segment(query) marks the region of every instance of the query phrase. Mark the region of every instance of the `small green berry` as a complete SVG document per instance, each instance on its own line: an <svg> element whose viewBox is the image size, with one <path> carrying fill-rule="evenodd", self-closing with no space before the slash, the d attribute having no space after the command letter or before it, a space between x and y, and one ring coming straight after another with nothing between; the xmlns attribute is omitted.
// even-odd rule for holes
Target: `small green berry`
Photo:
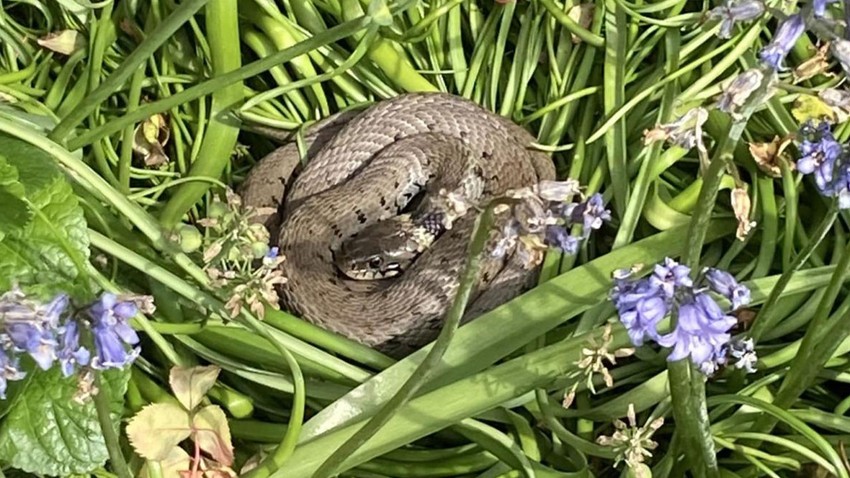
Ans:
<svg viewBox="0 0 850 478"><path fill-rule="evenodd" d="M208 218L220 218L224 216L228 212L228 208L226 204L222 202L218 201L214 201L208 206L207 213Z"/></svg>
<svg viewBox="0 0 850 478"><path fill-rule="evenodd" d="M263 258L269 251L269 246L262 242L254 242L251 246L253 257L257 259Z"/></svg>
<svg viewBox="0 0 850 478"><path fill-rule="evenodd" d="M202 236L198 230L193 226L186 224L181 224L178 229L177 234L178 242L181 248L184 253L190 253L199 249L202 244Z"/></svg>

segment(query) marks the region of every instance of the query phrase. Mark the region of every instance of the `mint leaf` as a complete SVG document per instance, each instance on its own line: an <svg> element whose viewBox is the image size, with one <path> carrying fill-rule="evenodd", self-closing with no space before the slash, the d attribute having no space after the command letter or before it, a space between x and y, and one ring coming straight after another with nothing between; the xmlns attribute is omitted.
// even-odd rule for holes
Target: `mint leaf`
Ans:
<svg viewBox="0 0 850 478"><path fill-rule="evenodd" d="M26 387L7 414L0 428L0 462L29 473L41 475L62 476L78 473L88 473L106 463L108 455L92 400L80 404L73 399L77 391L77 377L64 378L57 366L45 372L34 372ZM109 392L114 427L118 430L123 408L123 400L130 374L128 370L108 370L102 375L101 383L104 392Z"/></svg>
<svg viewBox="0 0 850 478"><path fill-rule="evenodd" d="M49 155L36 147L5 134L0 134L0 149L4 156L0 162L0 191L6 191L7 196L0 195L0 210L7 209L6 205L17 205L11 211L0 214L0 232L0 290L8 290L16 281L26 291L35 295L49 295L61 291L75 294L79 289L77 263L82 264L88 260L89 244L86 224L82 209L65 176ZM13 202L18 200L28 206L23 214L20 203Z"/></svg>
<svg viewBox="0 0 850 478"><path fill-rule="evenodd" d="M0 240L6 235L28 224L32 217L32 212L26 202L20 198L24 197L25 190L23 184L19 181L17 169L13 166L0 154Z"/></svg>
<svg viewBox="0 0 850 478"><path fill-rule="evenodd" d="M16 283L29 294L45 300L59 291L88 301L84 280L89 280L81 272L89 257L88 231L83 212L68 180L51 156L36 147L0 132L0 234L0 292L8 290ZM10 383L8 399L0 404L0 463L38 475L66 476L75 473L87 473L103 465L108 455L93 402L81 404L73 400L78 388L77 377L63 378L58 366L44 372L29 364L27 378L23 381ZM123 409L123 398L129 376L129 371L109 371L101 377L102 392L110 394L114 425L117 429Z"/></svg>

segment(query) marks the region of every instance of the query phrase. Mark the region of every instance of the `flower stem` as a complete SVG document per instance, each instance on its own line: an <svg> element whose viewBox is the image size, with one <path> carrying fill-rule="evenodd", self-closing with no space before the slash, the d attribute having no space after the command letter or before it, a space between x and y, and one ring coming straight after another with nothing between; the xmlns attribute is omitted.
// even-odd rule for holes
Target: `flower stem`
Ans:
<svg viewBox="0 0 850 478"><path fill-rule="evenodd" d="M809 258L814 251L820 244L830 230L838 215L837 203L834 203L806 245L799 253L792 264L784 271L773 288L765 304L761 309L753 325L749 335L756 343L763 333L772 327L777 317L774 307L779 300L785 288L795 274Z"/></svg>
<svg viewBox="0 0 850 478"><path fill-rule="evenodd" d="M73 128L82 121L124 84L136 70L138 66L147 61L159 47L173 37L173 34L210 0L187 0L181 4L161 23L146 38L125 60L118 69L84 99L82 103L68 114L53 130L49 136L51 140L62 143Z"/></svg>
<svg viewBox="0 0 850 478"><path fill-rule="evenodd" d="M691 462L698 469L704 467L710 476L717 476L718 470L706 407L703 377L687 359L669 363L670 389L674 416L679 429L685 452ZM689 229L688 238L688 247L685 252L685 263L693 270L698 269L701 250L705 239L712 211L721 182L726 161L725 151L727 147L730 155L736 141L731 146L727 142L717 156L710 164L706 172L700 194Z"/></svg>
<svg viewBox="0 0 850 478"><path fill-rule="evenodd" d="M98 391L93 397L93 399L101 429L107 449L112 466L113 472L120 478L132 478L128 465L122 453L117 433L114 428L110 410L110 401L109 390L104 389L101 378L101 372L94 373L94 383Z"/></svg>
<svg viewBox="0 0 850 478"><path fill-rule="evenodd" d="M704 376L689 362L683 360L667 365L670 373L671 395L674 415L685 445L684 449L691 463L698 464L696 471L712 477L719 476L714 445L707 410L704 380ZM775 74L769 71L763 78L758 88L752 93L739 113L733 115L733 119L705 173L699 199L693 214L688 231L688 244L683 262L693 270L699 270L700 257L712 213L723 177L724 168L734 169L734 152L746 128L749 119L758 107L763 104L771 95L771 83L774 79Z"/></svg>
<svg viewBox="0 0 850 478"><path fill-rule="evenodd" d="M209 123L196 159L188 173L188 177L219 178L229 162L239 131L230 109L243 99L243 83L237 81L219 89L212 93ZM212 77L219 77L241 68L241 57L239 49L239 25L237 16L238 4L237 0L211 0L205 10L206 30L212 58ZM166 203L160 216L161 224L167 229L173 228L183 216L210 189L210 183L202 181L193 181L180 186Z"/></svg>
<svg viewBox="0 0 850 478"><path fill-rule="evenodd" d="M250 328L274 345L284 358L292 376L292 381L294 390L290 416L283 439L271 454L261 462L259 466L243 476L246 478L265 478L281 467L286 460L291 456L297 444L304 419L306 400L305 380L300 367L293 354L275 339L259 320L246 312L242 312L243 319Z"/></svg>
<svg viewBox="0 0 850 478"><path fill-rule="evenodd" d="M846 315L840 316L832 321L828 321L830 314L850 271L850 243L847 244L839 260L814 317L808 326L796 356L798 360L794 360L778 391L773 405L787 410L818 376L818 371L822 369L840 345L850 333L850 316ZM753 426L757 431L767 433L777 421L774 417L763 417Z"/></svg>
<svg viewBox="0 0 850 478"><path fill-rule="evenodd" d="M160 100L145 104L119 118L82 133L78 136L68 139L67 148L73 151L123 129L128 125L145 119L155 114L167 111L177 106L213 93L226 86L255 76L323 46L338 41L366 28L372 20L370 16L362 16L353 20L341 23L292 46L255 61L237 69L200 83Z"/></svg>
<svg viewBox="0 0 850 478"><path fill-rule="evenodd" d="M444 326L429 353L392 398L386 402L366 424L356 432L322 463L313 475L314 478L327 478L339 473L344 461L363 445L383 427L401 407L409 401L425 382L441 360L451 341L459 325L481 267L481 256L494 222L494 209L497 205L514 203L509 198L491 201L481 216L477 218L473 231L466 264L461 275L459 286L454 299L446 315Z"/></svg>

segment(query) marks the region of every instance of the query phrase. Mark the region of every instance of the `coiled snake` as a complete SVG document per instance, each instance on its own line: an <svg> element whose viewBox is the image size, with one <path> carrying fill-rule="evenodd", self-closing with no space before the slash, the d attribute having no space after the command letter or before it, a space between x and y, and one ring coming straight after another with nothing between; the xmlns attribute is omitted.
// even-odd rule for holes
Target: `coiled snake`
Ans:
<svg viewBox="0 0 850 478"><path fill-rule="evenodd" d="M521 127L464 99L443 93L417 93L398 96L363 109L336 114L309 127L304 137L307 165L296 175L302 161L296 141L291 136L288 142L265 157L252 169L241 189L244 205L277 208L278 213L264 218L285 259L281 266L288 282L280 287L282 306L309 321L396 357L406 355L435 338L458 285L458 278L466 260L467 248L476 213L461 214L447 231L433 225L446 218L445 210L438 208L447 192L460 195L473 204L483 204L487 199L555 177L554 165L546 154L529 149L534 138ZM463 320L468 320L519 295L536 280L536 270L526 268L512 249L503 258L486 253L479 279ZM498 239L498 230L493 231L490 246ZM413 212L399 215L404 207Z"/></svg>

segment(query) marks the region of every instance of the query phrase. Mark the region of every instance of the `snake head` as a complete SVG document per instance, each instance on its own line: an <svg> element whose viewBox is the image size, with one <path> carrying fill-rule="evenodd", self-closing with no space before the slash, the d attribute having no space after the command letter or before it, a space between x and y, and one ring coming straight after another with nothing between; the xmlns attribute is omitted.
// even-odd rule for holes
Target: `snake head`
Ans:
<svg viewBox="0 0 850 478"><path fill-rule="evenodd" d="M394 277L400 275L433 240L419 227L412 223L408 216L399 216L378 222L367 227L356 235L343 242L335 257L336 266L349 278L357 280L374 280Z"/></svg>

